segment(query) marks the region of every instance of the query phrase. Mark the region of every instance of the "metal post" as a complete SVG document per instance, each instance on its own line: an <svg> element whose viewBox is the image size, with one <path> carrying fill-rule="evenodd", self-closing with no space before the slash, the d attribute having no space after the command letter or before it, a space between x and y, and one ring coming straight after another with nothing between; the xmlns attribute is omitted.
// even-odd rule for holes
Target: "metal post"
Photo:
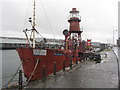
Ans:
<svg viewBox="0 0 120 90"><path fill-rule="evenodd" d="M114 30L114 27L113 29L113 45L114 47L114 43L115 35L114 36L115 31L116 31L118 30Z"/></svg>
<svg viewBox="0 0 120 90"><path fill-rule="evenodd" d="M113 30L113 47L114 45L114 28Z"/></svg>
<svg viewBox="0 0 120 90"><path fill-rule="evenodd" d="M54 62L54 70L53 74L56 75L56 62Z"/></svg>
<svg viewBox="0 0 120 90"><path fill-rule="evenodd" d="M35 0L34 0L34 4L33 13L33 24L32 29L33 27L32 31L33 29L33 48L35 48L35 28L36 24L35 21L36 17L35 19L36 14L35 9L36 9L35 6L36 8Z"/></svg>
<svg viewBox="0 0 120 90"><path fill-rule="evenodd" d="M70 59L70 69L72 69L72 59Z"/></svg>
<svg viewBox="0 0 120 90"><path fill-rule="evenodd" d="M76 63L78 66L78 58L76 56Z"/></svg>
<svg viewBox="0 0 120 90"><path fill-rule="evenodd" d="M46 79L46 74L45 69L45 65L43 65L42 76L42 80L45 81Z"/></svg>
<svg viewBox="0 0 120 90"><path fill-rule="evenodd" d="M65 61L63 61L63 71L65 71Z"/></svg>
<svg viewBox="0 0 120 90"><path fill-rule="evenodd" d="M23 87L22 74L22 70L19 70L19 89L21 90Z"/></svg>

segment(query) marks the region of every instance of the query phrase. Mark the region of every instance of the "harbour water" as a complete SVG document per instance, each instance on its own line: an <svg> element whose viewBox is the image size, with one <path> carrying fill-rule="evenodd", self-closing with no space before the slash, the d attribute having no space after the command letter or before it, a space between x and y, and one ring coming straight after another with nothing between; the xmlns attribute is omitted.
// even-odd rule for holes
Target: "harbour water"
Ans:
<svg viewBox="0 0 120 90"><path fill-rule="evenodd" d="M21 63L19 59L18 53L17 52L14 48L13 50L1 50L2 52L2 87L4 87L13 76L20 65ZM10 84L13 84L18 82L18 73L15 78Z"/></svg>
<svg viewBox="0 0 120 90"><path fill-rule="evenodd" d="M14 49L12 50L0 50L0 65L1 63L0 70L0 88L4 87L12 77L13 76L20 65L21 62L20 62L18 54L16 50ZM2 43L24 43L27 41L25 39L21 39L15 38L17 39L14 38L0 37L0 49L2 46L1 47ZM15 78L10 84L15 84L13 83L18 82L18 73Z"/></svg>

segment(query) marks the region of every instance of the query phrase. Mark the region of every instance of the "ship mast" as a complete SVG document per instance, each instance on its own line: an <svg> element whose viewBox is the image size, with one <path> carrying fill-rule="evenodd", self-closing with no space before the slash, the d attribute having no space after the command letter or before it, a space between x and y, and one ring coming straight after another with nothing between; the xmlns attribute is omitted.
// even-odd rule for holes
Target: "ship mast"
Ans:
<svg viewBox="0 0 120 90"><path fill-rule="evenodd" d="M33 48L35 48L35 30L36 32L35 25L36 27L35 18L36 20L35 15L36 17L35 9L36 3L35 5L35 0L34 0L34 4L33 11L33 22L32 26L33 36Z"/></svg>

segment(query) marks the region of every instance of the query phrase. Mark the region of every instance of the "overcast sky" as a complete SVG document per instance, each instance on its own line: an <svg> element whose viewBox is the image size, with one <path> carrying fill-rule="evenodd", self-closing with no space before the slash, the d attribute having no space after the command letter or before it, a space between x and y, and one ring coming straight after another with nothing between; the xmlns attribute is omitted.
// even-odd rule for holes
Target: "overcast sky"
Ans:
<svg viewBox="0 0 120 90"><path fill-rule="evenodd" d="M72 8L76 8L79 10L81 18L81 21L80 26L83 27L82 39L86 39L88 38L93 40L91 41L102 42L107 42L107 41L112 43L113 39L113 27L115 31L117 28L118 30L118 1L120 0L36 0L37 4L36 11L36 17L37 27L36 25L37 30L41 33L43 37L54 38L59 38L64 39L62 32L65 29L69 29L69 25L68 20L67 22L69 16L69 12ZM2 1L2 9L1 13L2 17L2 33L0 33L0 36L8 36L21 37L25 37L24 33L21 31L26 28L30 29L30 22L29 24L28 19L31 15L32 17L33 5L33 0L6 0ZM115 39L117 39L117 30L115 33ZM51 29L52 26L52 31ZM45 9L45 13L44 11ZM48 21L49 19L49 23ZM51 28L50 26L51 24Z"/></svg>

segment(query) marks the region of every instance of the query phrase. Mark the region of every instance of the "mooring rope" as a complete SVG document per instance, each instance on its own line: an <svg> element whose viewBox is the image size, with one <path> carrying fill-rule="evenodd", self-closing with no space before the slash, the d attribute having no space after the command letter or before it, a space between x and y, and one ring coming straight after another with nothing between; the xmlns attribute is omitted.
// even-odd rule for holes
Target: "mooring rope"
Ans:
<svg viewBox="0 0 120 90"><path fill-rule="evenodd" d="M31 75L26 83L26 86L28 84L32 77L39 63L39 59L38 58L35 66Z"/></svg>

